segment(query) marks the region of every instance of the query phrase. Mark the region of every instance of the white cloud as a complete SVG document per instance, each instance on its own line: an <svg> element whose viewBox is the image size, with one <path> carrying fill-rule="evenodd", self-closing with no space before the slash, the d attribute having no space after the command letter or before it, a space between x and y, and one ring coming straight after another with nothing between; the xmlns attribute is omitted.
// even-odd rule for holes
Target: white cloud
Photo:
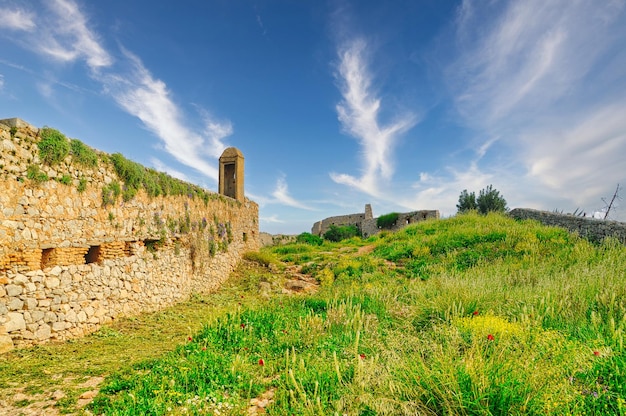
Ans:
<svg viewBox="0 0 626 416"><path fill-rule="evenodd" d="M111 56L100 44L97 36L88 26L89 22L76 3L71 0L50 0L45 3L53 14L45 20L55 20L40 27L41 32L37 42L34 46L41 52L59 61L70 62L80 59L84 59L89 67L93 70L109 66L114 62Z"/></svg>
<svg viewBox="0 0 626 416"><path fill-rule="evenodd" d="M356 188L365 193L375 196L381 195L380 179L389 180L394 173L392 156L394 147L400 135L415 125L417 121L416 116L412 114L405 114L385 125L381 125L379 118L381 106L381 99L375 94L368 66L368 56L367 43L362 39L357 39L345 44L339 51L338 81L343 99L336 107L339 119L345 132L356 138L361 147L363 158L362 176L358 178L347 174L331 173L331 178L336 182Z"/></svg>
<svg viewBox="0 0 626 416"><path fill-rule="evenodd" d="M280 220L277 215L273 215L269 216L263 216L259 218L261 223L280 224L285 223L285 221L284 220Z"/></svg>
<svg viewBox="0 0 626 416"><path fill-rule="evenodd" d="M295 208L307 210L314 210L314 209L298 201L289 195L288 186L286 180L284 176L277 179L275 190L271 193L274 198L274 201L266 201L266 203L277 203Z"/></svg>
<svg viewBox="0 0 626 416"><path fill-rule="evenodd" d="M24 9L16 9L0 8L0 28L3 28L11 30L28 31L26 32L33 31L36 27L34 19L34 14Z"/></svg>
<svg viewBox="0 0 626 416"><path fill-rule="evenodd" d="M487 138L476 149L477 160L483 157L481 166L488 166L488 173L477 170L473 174L494 176L506 182L501 186L515 190L520 194L534 194L544 205L557 202L594 208L601 196L615 184L626 180L626 159L620 156L626 154L626 82L626 1L618 0L609 2L556 0L552 1L530 0L522 2L479 3L464 1L457 16L456 25L460 55L451 64L446 74L458 110L464 123L473 128L478 136ZM500 144L496 150L493 146L496 141Z"/></svg>
<svg viewBox="0 0 626 416"><path fill-rule="evenodd" d="M199 109L200 117L204 123L203 130L198 132L190 128L183 111L176 105L165 82L154 77L137 56L122 49L122 59L115 68L110 54L100 42L97 34L89 26L89 20L74 0L52 0L44 2L51 13L30 16L33 23L36 19L42 21L41 27L25 38L27 47L41 54L63 62L73 62L82 59L91 70L89 76L102 83L104 90L112 96L119 106L130 114L139 118L147 129L155 134L161 141L165 150L183 164L191 167L218 182L218 170L207 159L219 157L225 148L223 139L232 134L233 129L231 123L218 121L206 111ZM45 98L52 98L54 92L50 83L38 83L38 89Z"/></svg>
<svg viewBox="0 0 626 416"><path fill-rule="evenodd" d="M4 77L1 73L0 76L0 92L3 88L5 83L4 78Z"/></svg>
<svg viewBox="0 0 626 416"><path fill-rule="evenodd" d="M207 122L205 133L209 138L208 140L201 135L188 128L181 111L172 100L170 92L164 82L154 78L139 59L128 51L123 52L130 65L130 69L122 74L116 73L100 77L106 90L124 110L140 119L147 129L154 133L163 142L165 150L180 162L197 170L216 181L218 177L218 170L206 159L217 156L223 149L222 139L233 131L229 123Z"/></svg>

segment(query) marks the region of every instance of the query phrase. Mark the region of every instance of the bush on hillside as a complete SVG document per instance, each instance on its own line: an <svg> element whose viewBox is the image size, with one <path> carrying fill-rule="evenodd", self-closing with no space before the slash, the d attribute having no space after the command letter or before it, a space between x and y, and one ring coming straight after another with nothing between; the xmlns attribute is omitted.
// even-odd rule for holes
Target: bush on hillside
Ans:
<svg viewBox="0 0 626 416"><path fill-rule="evenodd" d="M508 211L507 203L503 196L500 195L499 191L493 189L492 185L490 185L480 191L477 198L474 192L468 193L467 189L462 191L459 197L459 201L457 205L458 213L464 213L472 210L476 210L482 214L486 214L490 212L504 212Z"/></svg>
<svg viewBox="0 0 626 416"><path fill-rule="evenodd" d="M78 164L87 167L96 167L98 163L98 156L96 152L81 141L77 139L72 139L70 142L70 149L72 156L73 160Z"/></svg>
<svg viewBox="0 0 626 416"><path fill-rule="evenodd" d="M398 213L393 212L388 214L382 215L377 218L377 227L379 228L388 229L393 227L396 223L399 217Z"/></svg>
<svg viewBox="0 0 626 416"><path fill-rule="evenodd" d="M47 127L43 127L40 132L41 140L37 143L41 160L48 165L54 165L59 163L70 153L70 144L66 137L62 133L55 129Z"/></svg>
<svg viewBox="0 0 626 416"><path fill-rule="evenodd" d="M307 232L303 232L295 238L297 243L302 243L314 245L318 245L318 246L323 244L323 239L320 237Z"/></svg>
<svg viewBox="0 0 626 416"><path fill-rule="evenodd" d="M344 226L339 226L331 225L329 230L324 234L324 239L334 242L338 242L347 239L357 236L360 236L360 232L358 228L354 225Z"/></svg>

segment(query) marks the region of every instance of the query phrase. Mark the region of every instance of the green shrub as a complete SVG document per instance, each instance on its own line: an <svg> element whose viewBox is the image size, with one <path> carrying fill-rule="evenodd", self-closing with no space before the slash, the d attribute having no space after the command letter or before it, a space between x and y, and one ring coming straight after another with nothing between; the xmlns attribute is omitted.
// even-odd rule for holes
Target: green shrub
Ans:
<svg viewBox="0 0 626 416"><path fill-rule="evenodd" d="M40 169L38 165L36 165L32 164L28 166L27 171L27 178L37 183L42 183L48 180L49 179L47 175L43 172Z"/></svg>
<svg viewBox="0 0 626 416"><path fill-rule="evenodd" d="M45 126L40 132L41 140L37 143L38 145L40 157L43 162L49 165L54 165L60 163L69 154L70 148L70 144L66 137L59 131Z"/></svg>
<svg viewBox="0 0 626 416"><path fill-rule="evenodd" d="M66 185L70 185L72 181L71 176L66 174L65 174L59 178L58 181L63 184Z"/></svg>
<svg viewBox="0 0 626 416"><path fill-rule="evenodd" d="M132 188L136 190L141 187L144 175L145 169L143 166L126 158L121 153L115 153L109 156L118 176L125 184L127 188Z"/></svg>
<svg viewBox="0 0 626 416"><path fill-rule="evenodd" d="M87 186L87 180L84 178L80 178L79 181L79 183L77 187L78 192L81 193L85 191Z"/></svg>
<svg viewBox="0 0 626 416"><path fill-rule="evenodd" d="M307 232L303 232L305 233L302 233L296 237L296 242L298 243L302 243L314 245L318 245L318 246L323 244L323 239L320 237Z"/></svg>
<svg viewBox="0 0 626 416"><path fill-rule="evenodd" d="M96 167L98 163L98 156L96 152L86 145L81 141L77 139L72 139L70 142L70 149L72 156L73 160L78 164L87 167Z"/></svg>
<svg viewBox="0 0 626 416"><path fill-rule="evenodd" d="M382 215L377 218L377 227L379 228L388 229L393 227L396 223L399 217L398 213L393 212L388 214Z"/></svg>
<svg viewBox="0 0 626 416"><path fill-rule="evenodd" d="M16 134L18 129L16 128L18 127L12 126L10 129L10 134L11 138L14 138Z"/></svg>
<svg viewBox="0 0 626 416"><path fill-rule="evenodd" d="M266 252L261 252L251 251L243 254L244 259L261 265L267 267L271 264L275 262L275 260L271 254Z"/></svg>
<svg viewBox="0 0 626 416"><path fill-rule="evenodd" d="M337 242L357 236L360 236L360 232L358 228L354 225L344 226L339 226L331 225L329 230L324 234L324 239L335 242Z"/></svg>
<svg viewBox="0 0 626 416"><path fill-rule="evenodd" d="M114 181L107 185L102 188L102 205L105 206L114 204L116 202L117 198L121 193L121 188L118 182Z"/></svg>

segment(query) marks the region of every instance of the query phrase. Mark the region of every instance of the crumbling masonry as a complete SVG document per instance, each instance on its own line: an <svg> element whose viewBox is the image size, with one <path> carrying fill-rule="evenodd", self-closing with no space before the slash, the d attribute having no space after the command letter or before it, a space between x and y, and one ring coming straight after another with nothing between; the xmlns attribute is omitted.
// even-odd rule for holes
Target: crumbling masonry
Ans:
<svg viewBox="0 0 626 416"><path fill-rule="evenodd" d="M77 165L70 156L54 167L40 163L38 150L39 130L19 119L0 120L0 353L18 347L54 340L63 340L84 335L121 316L160 309L186 299L191 293L214 290L224 281L240 259L243 252L258 249L258 205L243 196L243 156L236 148L228 148L220 160L220 189L224 194L203 192L201 197L191 191L187 195L150 197L142 189L129 201L119 197L111 204L104 204L102 188L114 182L121 182L105 154L99 151L98 167L90 168ZM29 169L36 165L45 180L29 179Z"/></svg>

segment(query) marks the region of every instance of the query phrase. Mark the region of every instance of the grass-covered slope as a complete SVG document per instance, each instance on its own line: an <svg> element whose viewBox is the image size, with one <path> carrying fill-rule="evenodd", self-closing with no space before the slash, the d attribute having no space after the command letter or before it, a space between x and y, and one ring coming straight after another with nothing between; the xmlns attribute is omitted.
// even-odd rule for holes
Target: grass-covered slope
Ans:
<svg viewBox="0 0 626 416"><path fill-rule="evenodd" d="M232 309L210 319L204 327L172 353L111 376L92 405L93 412L120 415L207 414L246 414L251 399L274 396L265 410L270 415L394 415L625 414L626 364L622 342L626 325L626 248L612 241L597 247L560 229L544 227L534 222L516 222L500 215L463 215L456 218L419 223L394 234L320 245L294 244L270 248L250 256L259 265L242 267L230 287ZM297 263L322 284L314 295L286 295L272 285L281 268ZM264 280L274 289L259 296L258 285Z"/></svg>

